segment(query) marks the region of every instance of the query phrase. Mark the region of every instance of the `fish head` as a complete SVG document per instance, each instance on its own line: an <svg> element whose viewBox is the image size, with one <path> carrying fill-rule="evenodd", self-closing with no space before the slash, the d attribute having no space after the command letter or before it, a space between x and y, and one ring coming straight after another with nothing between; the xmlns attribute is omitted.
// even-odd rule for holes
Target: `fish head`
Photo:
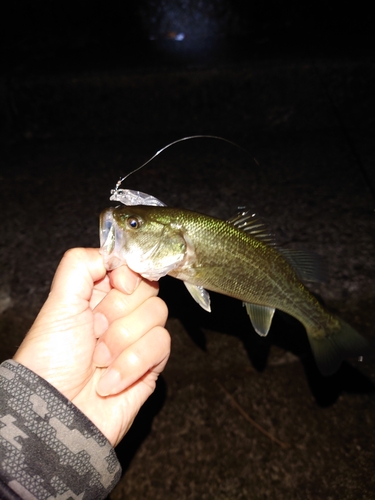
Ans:
<svg viewBox="0 0 375 500"><path fill-rule="evenodd" d="M103 257L106 269L111 270L125 264L131 269L149 280L157 280L182 264L185 258L187 247L182 230L172 223L170 217L163 212L164 207L135 206L119 206L114 208L109 208L103 211L100 216L100 252Z"/></svg>

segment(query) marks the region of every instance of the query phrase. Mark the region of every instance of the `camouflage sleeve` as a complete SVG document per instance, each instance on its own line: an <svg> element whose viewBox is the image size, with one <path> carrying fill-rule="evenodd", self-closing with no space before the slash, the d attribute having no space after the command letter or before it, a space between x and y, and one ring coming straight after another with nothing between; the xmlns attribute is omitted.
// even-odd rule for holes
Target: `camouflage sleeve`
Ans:
<svg viewBox="0 0 375 500"><path fill-rule="evenodd" d="M50 500L55 499L104 499L119 480L121 469L113 448L104 436L83 413L53 387L30 370L12 360L8 360L0 365L0 497L6 499Z"/></svg>

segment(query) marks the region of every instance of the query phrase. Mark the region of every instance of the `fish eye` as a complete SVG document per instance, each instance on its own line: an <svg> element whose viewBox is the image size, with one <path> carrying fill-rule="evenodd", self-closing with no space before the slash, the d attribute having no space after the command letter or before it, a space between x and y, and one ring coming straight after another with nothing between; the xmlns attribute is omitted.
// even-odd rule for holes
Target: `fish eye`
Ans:
<svg viewBox="0 0 375 500"><path fill-rule="evenodd" d="M128 226L132 229L136 229L140 227L140 222L138 218L131 216L132 217L128 217L127 222Z"/></svg>

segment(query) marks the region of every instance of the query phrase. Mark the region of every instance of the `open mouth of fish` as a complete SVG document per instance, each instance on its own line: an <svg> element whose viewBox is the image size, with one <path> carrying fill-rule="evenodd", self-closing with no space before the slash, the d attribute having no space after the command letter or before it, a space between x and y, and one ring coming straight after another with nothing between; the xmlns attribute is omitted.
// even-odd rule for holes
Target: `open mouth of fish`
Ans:
<svg viewBox="0 0 375 500"><path fill-rule="evenodd" d="M127 231L122 226L118 219L118 215L116 211L119 207L105 209L100 216L100 252L103 257L104 263L107 270L113 270L122 265L125 264L131 269L145 278L152 281L156 281L167 274L181 264L185 257L185 244L181 237L178 246L179 250L177 254L163 251L163 235L164 227L160 232L158 237L149 239L143 246L138 244L134 239L133 229Z"/></svg>
<svg viewBox="0 0 375 500"><path fill-rule="evenodd" d="M113 215L114 208L108 208L101 213L100 218L100 252L103 257L105 266L107 270L112 270L124 264L125 260L121 251L124 246L125 233L119 229Z"/></svg>

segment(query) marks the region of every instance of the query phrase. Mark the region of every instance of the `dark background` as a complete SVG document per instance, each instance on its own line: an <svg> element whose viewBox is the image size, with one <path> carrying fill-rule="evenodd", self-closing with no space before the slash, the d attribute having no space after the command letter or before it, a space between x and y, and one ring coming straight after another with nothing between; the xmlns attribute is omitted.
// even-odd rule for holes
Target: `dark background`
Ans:
<svg viewBox="0 0 375 500"><path fill-rule="evenodd" d="M239 206L247 206L264 217L281 245L318 251L329 264L328 281L312 289L324 303L369 339L374 339L375 170L374 165L375 74L370 13L355 3L304 2L176 1L134 2L15 2L2 6L0 85L0 204L2 217L0 243L0 360L11 357L47 296L53 273L66 248L98 245L98 214L110 204L108 197L118 178L140 165L164 145L186 135L211 134L230 139L249 151L249 155L223 142L200 139L174 145L126 182L126 187L149 192L171 205L191 208L222 217L232 216ZM295 320L277 312L268 338L258 338L239 302L212 293L212 314L203 312L178 281L167 277L161 281L161 294L170 309L168 327L172 337L172 357L155 391L117 451L125 474L110 498L149 499L372 499L374 495L374 352L369 352L362 363L350 359L333 377L321 378L314 364L303 328ZM232 403L232 396L245 413L283 443L262 434Z"/></svg>
<svg viewBox="0 0 375 500"><path fill-rule="evenodd" d="M173 2L169 0L140 0L136 2L112 1L87 2L82 0L59 2L16 0L2 6L2 18L4 25L1 48L2 64L2 73L6 76L54 73L66 70L81 73L86 70L130 70L143 67L158 69L165 64L172 64L185 68L188 63L207 65L213 62L227 62L250 61L254 58L296 56L371 56L373 52L372 43L372 18L365 6L351 2L341 2L339 8L336 2L299 2L295 1L243 2L239 0L180 0ZM184 43L171 43L180 40Z"/></svg>

